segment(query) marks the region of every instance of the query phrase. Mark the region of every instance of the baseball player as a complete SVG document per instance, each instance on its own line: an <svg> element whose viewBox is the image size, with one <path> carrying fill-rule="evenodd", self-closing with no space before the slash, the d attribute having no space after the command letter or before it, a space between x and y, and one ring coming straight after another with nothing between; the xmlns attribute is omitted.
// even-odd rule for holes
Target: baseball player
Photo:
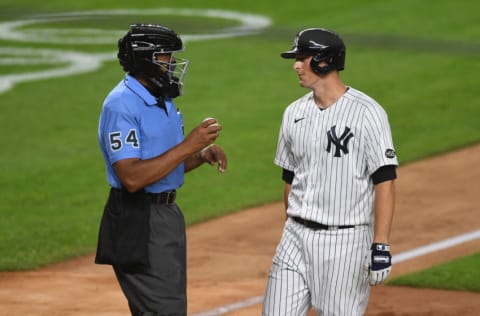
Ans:
<svg viewBox="0 0 480 316"><path fill-rule="evenodd" d="M106 163L107 179L111 188L102 218L95 262L99 264L111 264L120 285L126 297L132 315L186 315L186 260L185 221L181 211L175 202L177 190L184 182L184 174L206 162L210 164L218 164L219 171L223 172L228 164L222 148L213 144L222 128L215 119L207 119L194 129L184 138L183 133L183 120L180 110L176 108L173 99L181 95L184 76L188 61L174 57L175 53L183 50L182 40L174 31L164 26L148 24L134 24L118 42L118 59L126 74L105 99L99 120L98 139Z"/></svg>
<svg viewBox="0 0 480 316"><path fill-rule="evenodd" d="M387 114L377 102L365 94L344 84L339 77L339 71L344 70L345 48L343 40L332 31L319 28L311 28L299 32L295 38L293 48L281 54L283 58L294 59L293 68L298 76L300 86L312 90L288 106L283 116L275 159L275 163L283 169L282 177L285 183L284 198L287 218L281 239L275 253L269 275L263 307L263 315L290 316L305 315L311 306L321 315L364 315L367 304L371 285L382 283L390 273L391 267L389 236L394 209L394 183L398 163L396 158Z"/></svg>

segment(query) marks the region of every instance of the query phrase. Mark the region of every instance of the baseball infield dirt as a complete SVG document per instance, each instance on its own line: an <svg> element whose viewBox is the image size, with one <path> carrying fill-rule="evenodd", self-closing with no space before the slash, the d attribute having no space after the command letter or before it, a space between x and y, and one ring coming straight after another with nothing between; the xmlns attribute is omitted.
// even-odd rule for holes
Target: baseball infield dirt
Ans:
<svg viewBox="0 0 480 316"><path fill-rule="evenodd" d="M254 298L256 303L223 313L223 315L249 316L260 315L261 305L258 299L263 295L269 266L283 227L284 213L281 202L245 210L188 228L188 281L189 315L210 314L205 312ZM480 145L467 148L400 167L397 185L397 204L391 240L394 255L455 236L480 229L479 205L480 169ZM0 273L0 316L26 315L35 316L69 315L124 316L129 315L127 304L109 266L94 265L93 254L34 271ZM475 293L383 286L373 288L367 315L371 316L418 315L480 315L480 294ZM392 275L399 275L423 269L480 250L480 239L408 260L394 265Z"/></svg>

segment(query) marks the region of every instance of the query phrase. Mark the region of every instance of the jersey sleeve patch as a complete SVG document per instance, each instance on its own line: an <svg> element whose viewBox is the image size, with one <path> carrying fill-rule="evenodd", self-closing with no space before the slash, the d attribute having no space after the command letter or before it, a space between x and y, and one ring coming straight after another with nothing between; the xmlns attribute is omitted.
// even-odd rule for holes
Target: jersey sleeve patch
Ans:
<svg viewBox="0 0 480 316"><path fill-rule="evenodd" d="M392 159L396 157L396 154L394 150L392 149L387 149L385 152L385 157L391 159Z"/></svg>
<svg viewBox="0 0 480 316"><path fill-rule="evenodd" d="M121 151L124 147L125 146L129 146L136 149L140 148L139 139L138 141L137 133L136 129L130 129L125 137L122 136L122 132L120 131L109 132L109 142L110 150L114 152Z"/></svg>

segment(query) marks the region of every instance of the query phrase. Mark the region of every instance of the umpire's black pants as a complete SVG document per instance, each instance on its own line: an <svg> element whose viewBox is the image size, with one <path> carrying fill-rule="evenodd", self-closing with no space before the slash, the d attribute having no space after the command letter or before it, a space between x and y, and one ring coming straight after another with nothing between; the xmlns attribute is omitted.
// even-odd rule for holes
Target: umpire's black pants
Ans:
<svg viewBox="0 0 480 316"><path fill-rule="evenodd" d="M185 222L183 214L176 204L162 204L150 203L150 238L148 246L150 267L136 268L123 268L117 265L113 265L116 276L127 299L132 316L185 316L187 312L186 291L186 245Z"/></svg>

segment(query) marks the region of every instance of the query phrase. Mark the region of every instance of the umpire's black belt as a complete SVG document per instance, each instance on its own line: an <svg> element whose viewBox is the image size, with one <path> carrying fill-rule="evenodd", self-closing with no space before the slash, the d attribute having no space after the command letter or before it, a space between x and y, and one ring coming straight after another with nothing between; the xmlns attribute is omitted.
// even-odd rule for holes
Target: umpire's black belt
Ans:
<svg viewBox="0 0 480 316"><path fill-rule="evenodd" d="M171 204L175 202L176 196L176 192L174 189L173 191L157 193L148 193L150 192L145 193L145 194L150 202L154 203L159 204Z"/></svg>
<svg viewBox="0 0 480 316"><path fill-rule="evenodd" d="M142 190L131 194L139 195L138 194L144 195L142 196L148 201L152 203L159 204L171 204L175 202L176 196L176 190L165 192L157 193L145 192ZM120 192L125 191L127 190L123 189L112 188L113 191Z"/></svg>
<svg viewBox="0 0 480 316"><path fill-rule="evenodd" d="M316 222L300 218L301 217L296 217L292 216L291 218L298 223L302 224L303 225L308 228L316 230L329 230L344 229L353 228L356 226L352 225L349 225L333 226L321 224Z"/></svg>

